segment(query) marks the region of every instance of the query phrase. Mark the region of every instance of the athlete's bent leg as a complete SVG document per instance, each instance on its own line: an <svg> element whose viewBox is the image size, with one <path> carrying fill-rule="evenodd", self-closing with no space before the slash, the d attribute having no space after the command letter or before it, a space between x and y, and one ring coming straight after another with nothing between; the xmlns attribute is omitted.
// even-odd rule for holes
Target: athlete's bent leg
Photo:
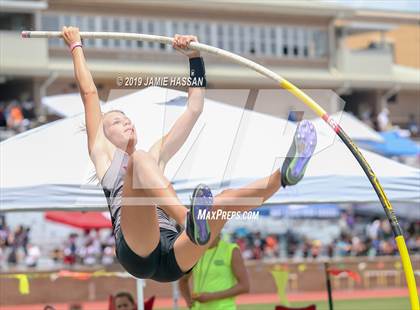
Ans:
<svg viewBox="0 0 420 310"><path fill-rule="evenodd" d="M134 180L134 189L141 189L146 194L141 201L142 202L147 204L147 201L158 206L163 210L180 225L184 225L186 215L188 210L185 207L179 200L173 187L167 178L166 178L156 162L147 152L141 151L136 151L132 156L134 160L133 170Z"/></svg>
<svg viewBox="0 0 420 310"><path fill-rule="evenodd" d="M147 256L155 249L159 242L160 238L160 234L156 210L156 208L153 204L149 205L146 205L142 203L138 204L132 203L139 199L146 197L146 193L140 189L135 189L133 185L133 167L137 157L130 156L127 167L127 171L124 180L121 209L121 228L124 238L131 250L138 255L143 257Z"/></svg>

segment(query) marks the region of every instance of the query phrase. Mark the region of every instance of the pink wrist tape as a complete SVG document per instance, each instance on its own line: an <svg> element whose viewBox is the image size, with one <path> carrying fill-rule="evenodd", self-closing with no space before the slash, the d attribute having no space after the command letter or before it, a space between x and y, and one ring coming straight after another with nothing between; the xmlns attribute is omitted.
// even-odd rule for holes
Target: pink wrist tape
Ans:
<svg viewBox="0 0 420 310"><path fill-rule="evenodd" d="M71 53L74 49L74 48L78 47L82 47L82 43L80 42L75 42L71 44L69 48L69 49Z"/></svg>

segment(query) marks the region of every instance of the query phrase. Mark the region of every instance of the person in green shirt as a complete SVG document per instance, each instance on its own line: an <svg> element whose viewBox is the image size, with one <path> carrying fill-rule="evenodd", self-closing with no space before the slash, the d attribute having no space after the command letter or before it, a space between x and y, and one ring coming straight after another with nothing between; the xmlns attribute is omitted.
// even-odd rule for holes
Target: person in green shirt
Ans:
<svg viewBox="0 0 420 310"><path fill-rule="evenodd" d="M235 297L241 294L248 293L250 288L248 275L241 253L237 244L222 240L220 234L212 243L190 273L187 274L179 280L180 291L186 302L188 307L194 310L233 310L237 309L235 301ZM189 282L192 274L193 288L191 293Z"/></svg>

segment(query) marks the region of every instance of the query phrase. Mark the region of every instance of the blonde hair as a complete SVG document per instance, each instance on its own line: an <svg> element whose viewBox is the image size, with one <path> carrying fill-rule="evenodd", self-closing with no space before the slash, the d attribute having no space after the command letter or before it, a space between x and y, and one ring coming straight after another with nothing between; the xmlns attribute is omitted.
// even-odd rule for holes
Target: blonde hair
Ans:
<svg viewBox="0 0 420 310"><path fill-rule="evenodd" d="M110 113L115 112L122 113L120 114L126 115L123 111L116 109L111 110L106 112L101 112L102 116L102 118L106 115ZM82 121L79 127L79 130L83 132L87 132L86 125L85 121Z"/></svg>

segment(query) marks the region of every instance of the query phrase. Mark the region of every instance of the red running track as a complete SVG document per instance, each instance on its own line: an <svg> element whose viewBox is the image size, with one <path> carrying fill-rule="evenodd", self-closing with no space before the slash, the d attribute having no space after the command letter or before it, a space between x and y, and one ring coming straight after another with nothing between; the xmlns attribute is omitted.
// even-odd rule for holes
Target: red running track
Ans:
<svg viewBox="0 0 420 310"><path fill-rule="evenodd" d="M406 288L398 288L394 289L362 290L334 291L333 296L334 300L366 299L375 298L389 298L404 297L408 296L408 292ZM276 294L248 294L237 297L237 304L274 304L279 302L278 295ZM318 301L327 300L327 293L324 291L319 291L315 292L295 293L290 293L287 295L290 302L305 301ZM0 306L0 310L43 310L44 305L39 304L31 305ZM107 309L108 307L107 301L103 301L99 302L81 302L82 306L84 310L94 310ZM173 304L171 298L158 298L155 302L154 308L172 308ZM59 303L61 304L51 304L58 310L68 310L69 304ZM186 306L182 299L179 306Z"/></svg>

